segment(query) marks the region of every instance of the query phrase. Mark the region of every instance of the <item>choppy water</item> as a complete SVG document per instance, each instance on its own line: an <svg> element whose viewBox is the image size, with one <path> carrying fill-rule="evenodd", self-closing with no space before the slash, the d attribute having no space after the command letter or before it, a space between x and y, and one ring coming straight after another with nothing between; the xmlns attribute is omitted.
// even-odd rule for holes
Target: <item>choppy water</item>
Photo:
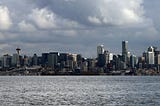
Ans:
<svg viewBox="0 0 160 106"><path fill-rule="evenodd" d="M99 76L60 76L46 77L42 76L38 77L11 77L7 76L9 77L0 77L0 106L28 106L32 105L39 106L43 105L48 106L48 105L55 106L60 105L89 106L104 106L125 105L132 106L130 105L143 106L153 106L160 106L160 77L125 77Z"/></svg>

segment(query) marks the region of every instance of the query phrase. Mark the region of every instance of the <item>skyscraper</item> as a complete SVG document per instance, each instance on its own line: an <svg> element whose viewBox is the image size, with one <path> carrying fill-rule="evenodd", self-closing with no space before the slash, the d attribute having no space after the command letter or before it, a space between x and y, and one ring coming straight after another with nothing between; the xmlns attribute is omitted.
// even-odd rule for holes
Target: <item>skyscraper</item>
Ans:
<svg viewBox="0 0 160 106"><path fill-rule="evenodd" d="M125 62L127 62L128 52L128 41L122 41L122 50L123 62L127 63Z"/></svg>
<svg viewBox="0 0 160 106"><path fill-rule="evenodd" d="M17 63L17 67L20 67L20 50L22 49L18 48L16 49L18 56Z"/></svg>
<svg viewBox="0 0 160 106"><path fill-rule="evenodd" d="M18 56L20 55L16 54L13 54L11 61L12 66L15 67L17 66Z"/></svg>
<svg viewBox="0 0 160 106"><path fill-rule="evenodd" d="M49 53L42 53L42 61L41 62L43 67L48 65L48 57Z"/></svg>
<svg viewBox="0 0 160 106"><path fill-rule="evenodd" d="M49 52L48 59L48 66L53 67L51 68L55 68L55 65L56 67L58 63L58 59L59 53L57 52L51 52L50 54Z"/></svg>
<svg viewBox="0 0 160 106"><path fill-rule="evenodd" d="M128 52L128 41L122 41L122 55L126 55Z"/></svg>
<svg viewBox="0 0 160 106"><path fill-rule="evenodd" d="M155 58L154 49L155 48L151 46L148 48L147 57L147 62L149 66L153 66L155 63L155 59L154 61Z"/></svg>
<svg viewBox="0 0 160 106"><path fill-rule="evenodd" d="M137 64L137 60L135 55L131 55L130 58L130 62L131 68L135 68L136 64Z"/></svg>
<svg viewBox="0 0 160 106"><path fill-rule="evenodd" d="M97 58L99 54L104 54L104 45L100 45L98 46L97 47Z"/></svg>
<svg viewBox="0 0 160 106"><path fill-rule="evenodd" d="M38 58L37 54L34 54L32 58L32 64L36 66L37 64L38 66Z"/></svg>
<svg viewBox="0 0 160 106"><path fill-rule="evenodd" d="M152 52L148 51L147 56L147 61L148 65L154 65L154 52Z"/></svg>
<svg viewBox="0 0 160 106"><path fill-rule="evenodd" d="M150 46L148 49L148 52L154 52L154 47Z"/></svg>
<svg viewBox="0 0 160 106"><path fill-rule="evenodd" d="M11 56L7 54L3 56L3 67L5 68L9 68L11 65Z"/></svg>

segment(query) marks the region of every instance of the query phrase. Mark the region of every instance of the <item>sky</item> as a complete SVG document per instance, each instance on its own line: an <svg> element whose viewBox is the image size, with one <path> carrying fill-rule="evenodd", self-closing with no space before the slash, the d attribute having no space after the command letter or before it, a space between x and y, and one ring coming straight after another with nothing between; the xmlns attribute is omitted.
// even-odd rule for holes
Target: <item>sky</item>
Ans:
<svg viewBox="0 0 160 106"><path fill-rule="evenodd" d="M96 56L96 51L97 45L104 45L105 49L115 54L121 53L121 44L122 40L126 40L130 42L128 43L130 54L140 55L150 46L155 46L159 48L160 42L160 17L159 10L160 0L1 0L0 3L0 54L4 54L7 53L11 54L17 52L14 50L18 47L22 49L21 52L23 54L32 55L35 53L40 54L44 52L55 52L53 51L64 52L79 53L86 57L92 57Z"/></svg>

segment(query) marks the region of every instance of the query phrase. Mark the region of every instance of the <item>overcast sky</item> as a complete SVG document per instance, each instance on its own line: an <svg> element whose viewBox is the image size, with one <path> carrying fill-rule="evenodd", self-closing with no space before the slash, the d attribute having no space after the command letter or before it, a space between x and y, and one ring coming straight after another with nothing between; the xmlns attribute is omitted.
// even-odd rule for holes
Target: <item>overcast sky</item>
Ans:
<svg viewBox="0 0 160 106"><path fill-rule="evenodd" d="M147 47L152 45L159 47L160 43L160 15L159 10L160 0L1 0L0 3L0 54L8 53L10 54L15 53L15 48L19 46L22 50L22 53L25 54L31 55L35 53L41 54L43 52L49 52L54 51L63 52L80 53L84 56L92 57L96 56L96 46L102 44L105 46L105 49L116 54L121 52L121 44L122 40L129 40L129 49L131 52L131 54L141 55L141 53L147 49Z"/></svg>

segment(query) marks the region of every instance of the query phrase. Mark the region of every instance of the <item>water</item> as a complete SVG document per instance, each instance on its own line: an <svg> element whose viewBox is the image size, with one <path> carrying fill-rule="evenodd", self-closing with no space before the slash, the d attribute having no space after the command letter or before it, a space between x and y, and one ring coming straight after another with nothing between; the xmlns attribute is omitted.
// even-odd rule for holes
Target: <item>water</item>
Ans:
<svg viewBox="0 0 160 106"><path fill-rule="evenodd" d="M47 106L55 106L59 105L80 106L117 106L121 105L134 106L160 106L160 77L156 76L148 77L131 77L121 76L117 77L109 76L60 76L46 77L42 76L32 77L12 77L6 76L8 77L0 77L0 106L31 106L29 105L40 106L44 105Z"/></svg>

